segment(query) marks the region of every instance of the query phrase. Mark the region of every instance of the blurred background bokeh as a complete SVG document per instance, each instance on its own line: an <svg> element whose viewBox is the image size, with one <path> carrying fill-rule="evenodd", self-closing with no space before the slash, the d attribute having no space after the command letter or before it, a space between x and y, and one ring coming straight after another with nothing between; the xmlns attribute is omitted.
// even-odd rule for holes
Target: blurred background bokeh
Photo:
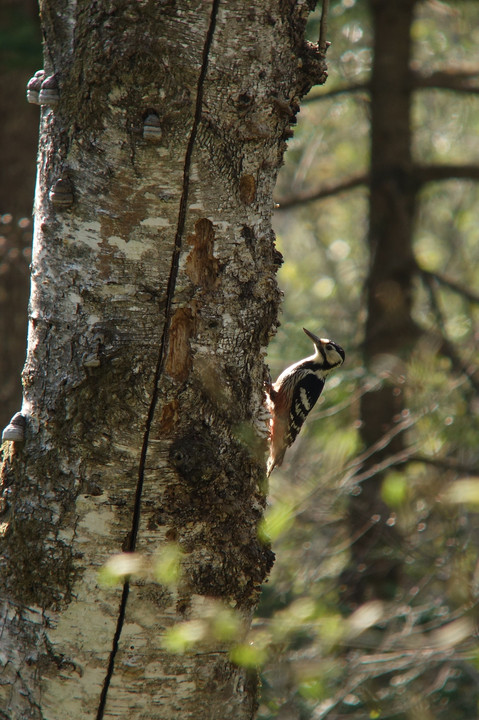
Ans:
<svg viewBox="0 0 479 720"><path fill-rule="evenodd" d="M36 168L39 117L38 106L26 103L26 82L42 64L41 35L37 2L33 0L0 0L0 143L1 153L0 176L0 427L4 427L13 413L21 408L21 370L25 359L28 297L32 231L32 210Z"/></svg>
<svg viewBox="0 0 479 720"><path fill-rule="evenodd" d="M479 2L331 0L329 18L329 77L325 86L313 89L302 106L277 187L276 233L285 261L278 278L285 296L280 328L270 348L269 361L273 378L288 364L313 350L301 327L338 341L346 350L346 364L328 379L325 390L282 467L271 476L268 526L277 560L265 589L255 628L258 651L267 646L260 720L393 718L397 720L467 720L479 716L479 649L477 634L479 507L479 381L477 348L479 331ZM319 8L310 23L310 40L318 38Z"/></svg>
<svg viewBox="0 0 479 720"><path fill-rule="evenodd" d="M479 382L477 344L479 333L479 5L475 0L331 0L329 14L329 79L324 87L314 88L303 103L277 186L275 228L284 263L278 277L284 296L281 323L267 358L273 379L289 364L311 353L313 347L301 328L334 339L346 349L346 364L327 381L325 391L283 464L270 478L270 500L264 532L271 538L277 558L251 633L249 663L262 665L261 719L300 720L390 718L397 720L471 720L479 716L479 649L477 631L479 512ZM0 0L0 53L2 169L0 175L0 418L3 427L21 403L20 374L25 352L32 209L39 109L25 101L25 84L41 65L41 38L35 1ZM320 7L309 22L309 39L317 41Z"/></svg>

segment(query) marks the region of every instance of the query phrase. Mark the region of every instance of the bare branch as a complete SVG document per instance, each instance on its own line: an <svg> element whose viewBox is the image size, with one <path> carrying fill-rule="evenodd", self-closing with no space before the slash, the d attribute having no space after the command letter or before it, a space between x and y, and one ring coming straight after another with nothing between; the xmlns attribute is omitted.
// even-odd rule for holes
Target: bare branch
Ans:
<svg viewBox="0 0 479 720"><path fill-rule="evenodd" d="M415 168L415 174L419 184L424 184L430 182L449 180L454 178L474 180L479 180L479 164L471 165L462 164L460 165L417 165Z"/></svg>
<svg viewBox="0 0 479 720"><path fill-rule="evenodd" d="M367 82L362 82L356 84L339 86L328 91L321 90L315 94L309 95L302 100L301 103L303 105L310 102L328 99L344 94L353 94L359 92L370 92L370 84Z"/></svg>
<svg viewBox="0 0 479 720"><path fill-rule="evenodd" d="M376 463L365 471L357 474L353 476L354 483L358 485L363 482L383 473L387 469L401 465L409 462L414 452L414 448L407 448L395 454L388 457L384 460Z"/></svg>
<svg viewBox="0 0 479 720"><path fill-rule="evenodd" d="M479 383L476 378L477 372L477 368L468 366L462 359L456 351L455 347L448 338L445 325L447 325L438 299L435 279L429 275L423 275L424 282L429 292L432 310L435 315L438 328L442 338L442 345L439 351L451 360L453 367L456 372L464 374L477 394L479 391Z"/></svg>
<svg viewBox="0 0 479 720"><path fill-rule="evenodd" d="M417 462L433 466L443 470L452 471L467 475L477 474L479 471L479 467L462 463L453 458L441 457L431 457L418 454L412 454L405 462Z"/></svg>
<svg viewBox="0 0 479 720"><path fill-rule="evenodd" d="M441 457L431 457L415 452L415 447L410 447L388 457L383 461L374 465L366 472L354 476L354 481L361 482L383 472L390 468L413 463L419 463L432 466L445 471L453 471L463 475L470 475L479 473L479 467L476 465L470 465L460 462L453 458Z"/></svg>
<svg viewBox="0 0 479 720"><path fill-rule="evenodd" d="M418 271L422 276L430 278L447 287L458 294L462 295L464 298L473 303L479 304L479 295L464 287L457 282L448 277L436 272L432 272L418 266Z"/></svg>
<svg viewBox="0 0 479 720"><path fill-rule="evenodd" d="M470 68L444 70L436 71L428 75L422 74L413 69L411 73L412 82L415 88L444 89L459 92L479 93L479 67L472 67Z"/></svg>
<svg viewBox="0 0 479 720"><path fill-rule="evenodd" d="M342 181L329 185L325 185L315 190L309 190L298 193L294 195L283 197L278 200L279 210L285 210L295 206L336 195L342 192L348 191L357 187L369 185L369 174L360 174L350 177Z"/></svg>
<svg viewBox="0 0 479 720"><path fill-rule="evenodd" d="M370 182L370 177L368 173L361 173L329 185L325 185L314 190L308 190L278 199L278 210L286 210L292 207L322 199L363 186L368 186ZM455 178L459 179L479 181L479 165L416 165L412 171L419 187L429 182L444 181Z"/></svg>
<svg viewBox="0 0 479 720"><path fill-rule="evenodd" d="M473 68L469 70L439 71L426 75L414 70L411 71L411 83L415 89L438 89L449 90L455 92L465 92L473 94L479 93L479 68ZM302 104L331 98L340 95L361 92L369 93L370 89L370 84L367 80L355 84L343 85L328 91L322 91L313 95L309 95L302 100Z"/></svg>
<svg viewBox="0 0 479 720"><path fill-rule="evenodd" d="M328 25L329 0L322 0L322 10L320 24L319 42L318 43L320 52L325 55L330 43L327 42L326 37Z"/></svg>

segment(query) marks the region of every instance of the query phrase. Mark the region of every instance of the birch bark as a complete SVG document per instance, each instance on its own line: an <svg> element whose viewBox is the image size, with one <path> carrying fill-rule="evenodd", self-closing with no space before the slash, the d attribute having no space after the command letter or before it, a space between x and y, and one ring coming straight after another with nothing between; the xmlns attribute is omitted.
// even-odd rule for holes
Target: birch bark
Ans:
<svg viewBox="0 0 479 720"><path fill-rule="evenodd" d="M168 655L160 644L164 630L179 619L192 617L205 596L219 598L249 617L274 556L256 537L264 505L265 429L263 404L264 350L277 317L280 296L274 275L280 262L271 227L273 187L299 100L312 84L325 80L323 58L303 38L310 3L278 0L238 3L231 0L98 0L41 0L45 72L52 93L41 112L27 359L23 373L26 442L3 444L1 525L0 718L68 719L87 718L252 718L256 706L256 676L231 664L222 645L182 656ZM174 540L184 552L182 581L176 593L152 580L133 576L120 588L99 585L98 571L113 553L135 551L149 559Z"/></svg>

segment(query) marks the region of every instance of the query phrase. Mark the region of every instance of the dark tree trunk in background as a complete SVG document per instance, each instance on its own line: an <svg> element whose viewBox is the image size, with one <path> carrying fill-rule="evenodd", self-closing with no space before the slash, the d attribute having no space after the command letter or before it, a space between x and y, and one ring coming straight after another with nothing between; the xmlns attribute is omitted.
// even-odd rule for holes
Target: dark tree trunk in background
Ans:
<svg viewBox="0 0 479 720"><path fill-rule="evenodd" d="M380 379L380 384L363 395L361 405L361 434L366 447L371 448L380 445L362 467L361 472L366 472L387 457L404 450L404 434L398 430L405 419L403 395L404 383L402 360L408 357L418 334L411 315L412 285L415 269L412 246L417 184L413 173L410 122L411 88L409 69L411 44L410 36L415 0L372 0L370 4L374 28L374 61L371 82L371 154L370 221L369 237L371 261L367 284L367 317L364 347L364 363ZM380 498L383 473L361 482L361 492L350 501L351 536L360 538L352 544L352 563L346 575L348 599L355 604L373 598L388 598L394 593L401 562L395 552L400 539L393 525L388 523L390 511Z"/></svg>
<svg viewBox="0 0 479 720"><path fill-rule="evenodd" d="M36 108L26 103L26 83L32 73L32 64L39 65L41 61L41 36L39 24L37 0L3 0L0 4L0 26L2 33L0 48L0 95L2 102L2 110L0 114L1 161L0 184L0 215L10 213L17 217L30 217L31 213L35 178L35 163L31 161L35 156L38 139L38 113Z"/></svg>
<svg viewBox="0 0 479 720"><path fill-rule="evenodd" d="M20 219L21 227L18 219L6 214L2 218L3 222L0 228L0 428L4 427L13 413L17 411L21 402L21 368L25 360L28 294L29 288L29 263L31 256L31 221L26 218Z"/></svg>
<svg viewBox="0 0 479 720"><path fill-rule="evenodd" d="M31 69L14 68L1 70L0 78L0 91L2 99L2 112L0 116L0 137L2 141L2 170L0 174L0 214L11 213L17 218L31 217L35 177L35 164L32 160L35 156L38 139L38 112L36 107L27 105L25 94L26 84L31 74Z"/></svg>
<svg viewBox="0 0 479 720"><path fill-rule="evenodd" d="M46 0L42 1L46 77L55 75L60 99L42 106L27 361L23 372L26 443L4 443L0 586L0 717L9 719L178 718L252 718L256 701L256 675L229 662L226 643L217 641L183 656L171 656L162 646L163 631L177 621L198 617L206 597L214 597L241 613L247 626L273 555L256 536L264 504L265 416L263 404L264 351L277 315L279 296L275 275L279 263L271 225L273 187L300 96L325 75L317 50L303 41L308 4L270 0L250 3L135 0L120 3ZM113 588L99 585L98 571L112 553L138 551L149 571ZM178 589L166 588L150 576L152 564L174 540L183 552L183 574Z"/></svg>
<svg viewBox="0 0 479 720"><path fill-rule="evenodd" d="M0 44L0 95L1 99L0 124L1 165L0 174L0 422L0 427L4 427L21 402L21 378L20 371L25 359L28 291L28 266L30 261L31 227L27 222L31 219L35 178L35 155L38 142L38 107L26 103L26 82L32 74L32 66L36 68L41 62L40 35L37 0L4 0L0 5L0 27L3 35Z"/></svg>

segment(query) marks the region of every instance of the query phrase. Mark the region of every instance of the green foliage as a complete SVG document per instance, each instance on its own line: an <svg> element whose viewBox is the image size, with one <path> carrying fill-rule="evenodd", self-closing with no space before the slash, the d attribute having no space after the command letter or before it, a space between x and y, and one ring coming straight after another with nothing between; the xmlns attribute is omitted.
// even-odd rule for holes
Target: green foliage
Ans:
<svg viewBox="0 0 479 720"><path fill-rule="evenodd" d="M106 586L113 586L121 584L133 574L139 575L143 567L143 559L138 553L121 553L112 556L99 571L99 579L100 583Z"/></svg>
<svg viewBox="0 0 479 720"><path fill-rule="evenodd" d="M188 620L170 627L162 640L171 653L197 652L198 648L222 647L235 664L262 671L263 694L258 717L262 720L283 717L294 719L391 718L398 720L469 720L477 715L478 648L476 630L479 579L477 565L479 485L478 459L477 340L479 336L479 185L466 180L426 184L419 197L413 249L417 265L412 312L421 337L399 361L366 369L361 362L365 322L365 294L370 262L368 242L368 196L366 185L277 213L278 246L286 259L278 278L284 292L283 318L268 359L273 377L312 349L301 328L335 339L346 348L346 364L328 379L325 390L281 468L270 479L270 504L258 531L264 542L272 542L277 558L252 628L236 610L207 598ZM361 175L366 179L369 163L370 99L367 86L373 61L372 27L366 0L332 0L329 21L329 79L325 88L315 88L303 105L277 188L278 202ZM478 95L433 88L416 90L412 111L413 155L417 163L479 164ZM412 68L423 75L469 68L479 41L479 6L472 1L418 2L412 32ZM366 528L350 533L349 498L364 495L366 484L375 481L384 506L382 517L372 516L369 524L384 523L382 544L371 549L371 558L400 561L401 574L389 598L367 598L353 607L346 597L348 563L354 546ZM380 467L363 469L370 450L360 440L360 403L364 392L390 381L403 407L392 428L406 437L405 451L399 459L391 452ZM132 553L113 556L100 573L101 582L114 586L136 577L147 577L174 591L181 580L182 553L174 543L149 567L141 556ZM0 12L0 55L4 65L40 67L39 44L32 21L12 5ZM254 439L244 426L236 428L237 439L250 448ZM320 8L308 27L310 41L317 41ZM399 530L400 544L387 535L387 530ZM368 562L360 570L367 577Z"/></svg>
<svg viewBox="0 0 479 720"><path fill-rule="evenodd" d="M175 625L167 630L163 639L163 645L169 652L178 653L183 653L195 647L198 643L204 639L206 634L205 623L201 620L195 621L186 621Z"/></svg>
<svg viewBox="0 0 479 720"><path fill-rule="evenodd" d="M181 565L183 553L178 544L171 542L162 547L160 552L152 563L148 563L143 555L133 552L125 552L112 555L99 571L99 580L102 585L111 586L122 584L132 576L139 577L148 577L167 587L176 588L181 578Z"/></svg>
<svg viewBox="0 0 479 720"><path fill-rule="evenodd" d="M381 492L384 500L391 508L395 508L404 504L407 499L408 489L407 480L403 473L393 472L388 474L382 484Z"/></svg>
<svg viewBox="0 0 479 720"><path fill-rule="evenodd" d="M385 358L382 366L363 368L361 351L364 337L366 288L370 259L368 244L368 197L364 186L308 203L298 202L276 216L277 243L286 260L278 276L284 293L283 317L268 357L273 379L289 364L312 351L300 328L333 338L346 348L346 364L326 382L324 392L280 469L270 477L271 518L288 508L287 531L272 539L277 559L260 606L257 620L278 639L278 624L284 627L282 642L272 643L263 670L263 697L258 718L372 718L466 720L477 715L477 642L474 629L477 616L477 546L479 406L478 402L477 341L479 334L479 186L468 179L426 184L418 198L413 250L417 263L412 310L419 338L400 358ZM314 88L302 108L277 189L278 203L291 204L291 199L369 172L369 99L367 85L371 68L373 40L367 2L363 0L333 0L329 20L329 78L325 88ZM412 110L413 154L417 163L478 164L477 95L439 89L417 90ZM477 45L479 8L475 2L416 3L411 64L423 76L439 71L454 78L455 69L471 73L471 85L478 86L470 64ZM366 527L350 535L349 497L363 495L374 482L385 509L369 521L385 527L381 544L371 549L362 571L367 578L371 559L400 563L401 575L387 600L372 597L354 608L344 597L350 553ZM405 438L402 456L386 455L380 466L361 470L371 450L360 443L361 397L370 387L379 387L390 381L402 406L392 430ZM302 617L295 610L298 602L315 608L312 616ZM319 12L310 28L310 40L317 39ZM296 612L299 622L293 633L287 631ZM397 530L400 544L386 533Z"/></svg>
<svg viewBox="0 0 479 720"><path fill-rule="evenodd" d="M290 529L294 521L294 507L291 502L283 502L279 501L268 508L261 523L258 530L259 536L264 542L269 542L275 540Z"/></svg>
<svg viewBox="0 0 479 720"><path fill-rule="evenodd" d="M230 653L230 659L236 664L246 668L256 668L262 666L266 660L266 653L263 647L250 643L252 644L240 644L235 646Z"/></svg>
<svg viewBox="0 0 479 720"><path fill-rule="evenodd" d="M176 586L180 580L181 574L181 564L183 553L179 545L175 543L171 542L163 547L161 552L158 556L154 565L154 573L158 581L164 585L169 586Z"/></svg>

